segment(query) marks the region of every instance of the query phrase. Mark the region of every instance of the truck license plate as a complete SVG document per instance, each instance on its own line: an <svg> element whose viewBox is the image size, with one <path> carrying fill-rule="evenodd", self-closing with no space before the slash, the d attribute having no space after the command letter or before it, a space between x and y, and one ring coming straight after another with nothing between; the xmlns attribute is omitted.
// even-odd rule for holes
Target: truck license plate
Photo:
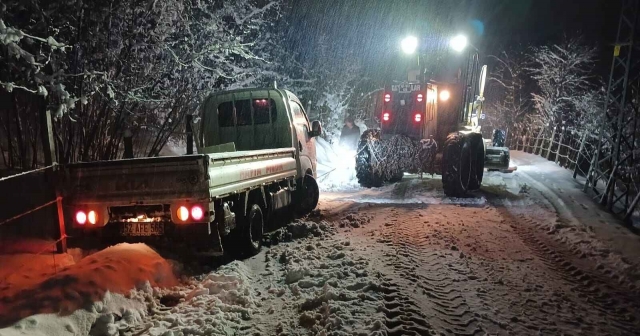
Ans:
<svg viewBox="0 0 640 336"><path fill-rule="evenodd" d="M147 236L164 235L164 223L154 222L147 222L139 223L136 222L132 223L124 223L121 230L121 234L124 236Z"/></svg>

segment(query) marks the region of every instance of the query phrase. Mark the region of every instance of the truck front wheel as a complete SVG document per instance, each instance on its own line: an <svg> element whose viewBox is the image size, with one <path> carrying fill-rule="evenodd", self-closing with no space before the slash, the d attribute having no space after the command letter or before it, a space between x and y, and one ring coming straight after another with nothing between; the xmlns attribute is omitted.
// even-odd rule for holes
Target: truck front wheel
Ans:
<svg viewBox="0 0 640 336"><path fill-rule="evenodd" d="M468 189L471 175L471 144L462 133L451 133L448 137L445 143L442 164L442 182L445 195L451 197L463 197Z"/></svg>
<svg viewBox="0 0 640 336"><path fill-rule="evenodd" d="M250 256L257 254L261 248L264 229L264 219L261 207L257 204L251 204L247 211L248 212L245 220L242 239L245 245L246 251Z"/></svg>

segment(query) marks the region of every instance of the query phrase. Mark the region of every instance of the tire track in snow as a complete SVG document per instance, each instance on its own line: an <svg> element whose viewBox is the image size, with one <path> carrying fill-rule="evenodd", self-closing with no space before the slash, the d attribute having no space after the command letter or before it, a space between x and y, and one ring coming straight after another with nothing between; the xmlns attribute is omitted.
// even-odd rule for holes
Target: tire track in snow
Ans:
<svg viewBox="0 0 640 336"><path fill-rule="evenodd" d="M408 316L426 321L427 314L434 329L444 334L457 335L469 335L484 334L483 329L457 286L460 276L466 277L470 272L454 262L447 262L446 257L440 253L431 251L428 247L429 239L424 238L423 221L418 216L410 218L406 223L398 223L396 218L395 223L387 228L383 233L383 238L395 253L390 257L386 264L393 268L400 287L407 293L415 292L421 298L418 312L408 310ZM428 307L424 307L426 302L430 303Z"/></svg>
<svg viewBox="0 0 640 336"><path fill-rule="evenodd" d="M635 293L619 290L610 278L586 268L578 266L579 250L572 252L562 244L540 234L535 227L543 227L537 221L520 214L519 219L526 224L511 223L511 226L525 244L540 261L555 273L556 277L570 284L573 290L579 293L583 297L587 304L606 317L606 320L610 321L611 326L621 330L623 334L632 334L638 327L638 321L640 321L640 297Z"/></svg>

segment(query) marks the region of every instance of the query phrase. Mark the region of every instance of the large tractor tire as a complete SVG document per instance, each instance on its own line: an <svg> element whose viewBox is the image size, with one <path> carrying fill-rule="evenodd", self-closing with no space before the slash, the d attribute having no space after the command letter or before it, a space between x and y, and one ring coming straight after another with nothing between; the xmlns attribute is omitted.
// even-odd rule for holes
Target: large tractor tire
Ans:
<svg viewBox="0 0 640 336"><path fill-rule="evenodd" d="M359 141L356 159L356 176L358 181L361 186L369 188L372 187L380 187L383 183L383 178L380 173L374 169L373 163L376 146L380 139L380 130L371 129L363 132Z"/></svg>
<svg viewBox="0 0 640 336"><path fill-rule="evenodd" d="M477 190L481 187L483 176L484 171L485 155L485 148L483 140L482 135L478 133L473 133L468 135L469 140L471 147L471 170L469 184L467 189L471 191L473 190Z"/></svg>
<svg viewBox="0 0 640 336"><path fill-rule="evenodd" d="M465 195L468 189L471 176L471 143L467 137L460 133L451 133L448 137L445 143L442 162L442 181L445 194L450 197L461 197Z"/></svg>

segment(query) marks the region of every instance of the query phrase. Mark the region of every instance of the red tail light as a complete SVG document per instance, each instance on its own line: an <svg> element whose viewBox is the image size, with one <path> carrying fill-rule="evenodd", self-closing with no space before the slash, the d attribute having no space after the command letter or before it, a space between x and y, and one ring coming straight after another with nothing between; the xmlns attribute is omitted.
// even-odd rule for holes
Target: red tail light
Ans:
<svg viewBox="0 0 640 336"><path fill-rule="evenodd" d="M389 121L390 117L390 113L388 112L384 112L383 115L383 121Z"/></svg>
<svg viewBox="0 0 640 336"><path fill-rule="evenodd" d="M423 98L423 94L419 93L418 95L417 93L417 102L422 102L424 97Z"/></svg>
<svg viewBox="0 0 640 336"><path fill-rule="evenodd" d="M384 96L384 101L386 102L390 102L391 100L391 95L390 93L386 93Z"/></svg>
<svg viewBox="0 0 640 336"><path fill-rule="evenodd" d="M193 219L198 221L202 219L204 215L203 209L199 206L196 205L191 208L191 216Z"/></svg>
<svg viewBox="0 0 640 336"><path fill-rule="evenodd" d="M421 117L422 117L420 113L416 113L414 117L414 119L416 122L420 122L421 121Z"/></svg>
<svg viewBox="0 0 640 336"><path fill-rule="evenodd" d="M75 218L77 223L81 225L83 225L85 224L87 220L87 216L85 212L83 211L78 211L76 214Z"/></svg>

